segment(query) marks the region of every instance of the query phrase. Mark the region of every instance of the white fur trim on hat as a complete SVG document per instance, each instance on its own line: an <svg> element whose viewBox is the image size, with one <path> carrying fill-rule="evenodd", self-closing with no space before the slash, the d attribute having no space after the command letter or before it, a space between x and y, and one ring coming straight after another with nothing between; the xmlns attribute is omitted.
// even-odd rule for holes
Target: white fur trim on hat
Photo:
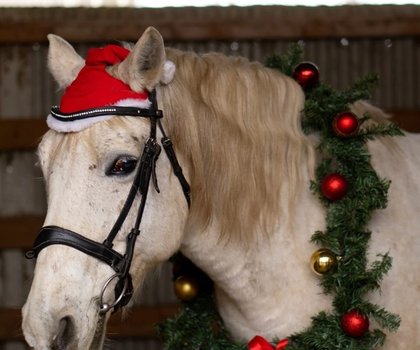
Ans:
<svg viewBox="0 0 420 350"><path fill-rule="evenodd" d="M85 129L98 122L108 120L116 116L111 115L104 115L77 120L71 121L62 121L54 118L50 113L47 118L47 124L49 128L58 132L65 133L74 132L78 132ZM124 107L136 107L144 109L149 109L152 103L148 100L129 99L125 99L120 101L112 105Z"/></svg>
<svg viewBox="0 0 420 350"><path fill-rule="evenodd" d="M118 101L112 105L126 107L136 107L144 109L148 109L151 107L151 103L150 100L142 100L130 98L129 98Z"/></svg>

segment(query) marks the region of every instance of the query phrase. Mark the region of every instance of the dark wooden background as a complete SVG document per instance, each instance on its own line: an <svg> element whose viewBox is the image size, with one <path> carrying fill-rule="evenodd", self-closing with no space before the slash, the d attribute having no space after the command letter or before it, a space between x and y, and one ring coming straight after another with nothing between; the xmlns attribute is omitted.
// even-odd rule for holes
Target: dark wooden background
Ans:
<svg viewBox="0 0 420 350"><path fill-rule="evenodd" d="M116 40L136 41L147 26L153 25L162 33L167 45L199 52L220 51L230 55L241 55L261 62L268 54L285 52L291 42L302 41L305 45L305 58L315 62L320 67L322 79L338 88L344 88L358 77L369 72L380 74L381 82L373 97L373 102L392 114L395 121L409 131L420 133L420 6L353 6L308 8L304 7L230 7L146 9L104 9L68 8L0 9L0 328L0 349L24 349L20 327L20 308L26 297L32 276L33 262L24 260L23 253L31 244L42 223L46 208L41 175L36 165L35 149L41 135L46 131L45 118L51 105L58 101L57 89L46 68L47 43L46 34L54 32L73 43L79 52L85 53L88 47ZM166 265L159 280L150 276L148 285L126 321L122 322L119 314L111 320L109 334L114 340L112 349L161 349L154 339L153 324L174 313L178 306L171 291L170 268Z"/></svg>

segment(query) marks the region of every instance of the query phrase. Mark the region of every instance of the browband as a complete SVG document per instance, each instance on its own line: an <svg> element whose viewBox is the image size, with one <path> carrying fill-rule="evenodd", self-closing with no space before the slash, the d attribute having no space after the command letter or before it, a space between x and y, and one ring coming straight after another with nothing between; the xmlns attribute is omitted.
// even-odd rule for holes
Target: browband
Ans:
<svg viewBox="0 0 420 350"><path fill-rule="evenodd" d="M93 108L80 111L73 113L65 113L61 111L58 106L53 106L51 109L51 116L60 121L64 122L68 122L101 116L117 115L120 116L134 116L148 118L162 118L163 114L161 110L147 109L135 107L113 106L109 106L97 108Z"/></svg>

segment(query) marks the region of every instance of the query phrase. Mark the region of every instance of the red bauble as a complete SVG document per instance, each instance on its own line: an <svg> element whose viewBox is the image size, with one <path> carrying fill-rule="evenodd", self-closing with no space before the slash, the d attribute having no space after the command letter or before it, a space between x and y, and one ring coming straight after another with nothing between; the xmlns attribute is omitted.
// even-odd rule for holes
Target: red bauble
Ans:
<svg viewBox="0 0 420 350"><path fill-rule="evenodd" d="M339 136L344 137L349 137L354 135L358 132L359 126L359 121L356 115L350 112L343 112L336 115L333 121L333 129L335 133Z"/></svg>
<svg viewBox="0 0 420 350"><path fill-rule="evenodd" d="M341 316L341 326L344 333L352 337L357 338L361 337L368 331L369 327L369 321L368 317L357 310L353 310Z"/></svg>
<svg viewBox="0 0 420 350"><path fill-rule="evenodd" d="M347 194L348 188L348 183L346 179L341 175L337 173L332 173L332 174L325 176L321 184L321 190L323 195L328 199L334 201L338 200L342 198Z"/></svg>
<svg viewBox="0 0 420 350"><path fill-rule="evenodd" d="M316 65L310 62L304 62L297 65L293 73L293 78L300 84L303 89L307 90L313 87L318 84L319 80L319 71Z"/></svg>
<svg viewBox="0 0 420 350"><path fill-rule="evenodd" d="M275 348L267 341L262 337L257 335L248 343L248 350L285 350L288 344L288 339L286 338L282 340L279 341L275 347Z"/></svg>

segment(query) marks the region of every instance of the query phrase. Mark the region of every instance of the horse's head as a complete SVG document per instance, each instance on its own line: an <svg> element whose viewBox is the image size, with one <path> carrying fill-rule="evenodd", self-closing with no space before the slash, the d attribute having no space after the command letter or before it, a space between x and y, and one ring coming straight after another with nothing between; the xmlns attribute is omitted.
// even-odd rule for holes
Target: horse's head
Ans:
<svg viewBox="0 0 420 350"><path fill-rule="evenodd" d="M38 257L31 292L23 309L23 331L28 344L36 349L97 349L102 347L105 326L109 313L104 312L122 292L115 294L114 286L128 267L135 287L139 285L147 269L167 259L179 248L188 211L184 195L167 156L162 154L157 161L158 146L147 141L154 137L156 121L159 117L153 104L154 96L151 92L161 83L167 83L173 66L167 63L162 38L155 29L149 28L130 51L121 48L110 54L118 57L109 59L107 52L95 68L103 71L84 75L80 72L88 66L67 42L56 36L50 35L49 68L62 89L66 88L60 109L49 116L50 131L44 136L38 151L47 190L48 210L44 225L49 227L42 231L38 239L38 249L32 252ZM111 112L98 111L98 107L105 107L103 103L91 106L83 104L119 92L108 91L109 78L118 90L121 83L127 91L120 95L136 102L122 107L117 114L123 115L110 117ZM113 227L118 228L117 218L123 207L127 208L133 181L136 186L130 210L116 235L103 244ZM140 217L140 235L135 239L126 239ZM80 110L94 108L99 116L80 117ZM129 288L129 281L124 277L120 286ZM155 174L161 194L153 186ZM133 256L131 268L124 255ZM106 80L95 83L96 74ZM81 92L74 88L75 84L81 86ZM130 251L130 245L134 245L134 253ZM63 112L65 102L68 110ZM141 203L146 196L147 202ZM116 273L116 278L109 280Z"/></svg>

